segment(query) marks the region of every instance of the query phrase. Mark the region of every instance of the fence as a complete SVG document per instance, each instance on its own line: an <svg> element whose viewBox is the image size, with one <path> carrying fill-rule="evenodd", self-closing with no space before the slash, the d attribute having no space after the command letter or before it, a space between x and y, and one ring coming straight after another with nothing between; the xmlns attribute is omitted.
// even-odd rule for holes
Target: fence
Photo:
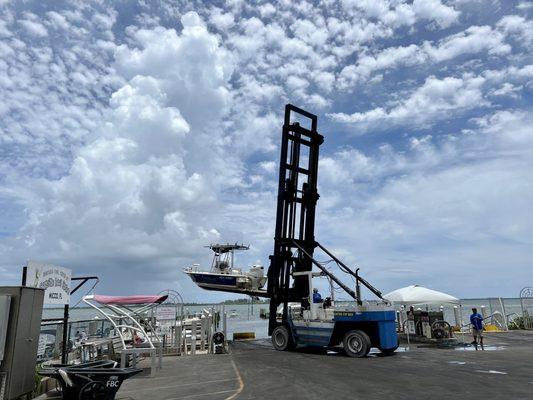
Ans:
<svg viewBox="0 0 533 400"><path fill-rule="evenodd" d="M520 293L520 298L523 320L523 324L525 329L533 329L533 287L524 287Z"/></svg>
<svg viewBox="0 0 533 400"><path fill-rule="evenodd" d="M479 299L462 299L459 304L455 305L447 304L430 306L428 309L433 310L437 309L443 311L444 319L453 326L461 328L461 330L468 330L470 327L470 316L472 312L472 308L476 308L483 316L485 320L485 324L500 330L515 329L522 326L521 322L527 318L527 315L523 313L520 298L481 298ZM533 322L533 317L529 317L529 321ZM425 305L420 307L425 309ZM530 315L533 315L533 309ZM533 305L533 298L531 304Z"/></svg>
<svg viewBox="0 0 533 400"><path fill-rule="evenodd" d="M160 310L155 309L145 317L142 323L149 329L154 329L156 334L161 338L162 354L192 355L213 353L214 349L213 336L216 331L223 331L226 338L227 325L223 307L210 307L193 314L184 315L182 310L175 314L169 311L169 307L174 307L174 304L163 304ZM68 322L67 335L68 341L67 348L70 360L76 359L88 361L98 357L109 356L116 351L120 350L121 345L117 339L118 335L113 326L107 319L91 319ZM42 323L38 351L38 361L41 362L57 358L61 355L63 332L63 320Z"/></svg>

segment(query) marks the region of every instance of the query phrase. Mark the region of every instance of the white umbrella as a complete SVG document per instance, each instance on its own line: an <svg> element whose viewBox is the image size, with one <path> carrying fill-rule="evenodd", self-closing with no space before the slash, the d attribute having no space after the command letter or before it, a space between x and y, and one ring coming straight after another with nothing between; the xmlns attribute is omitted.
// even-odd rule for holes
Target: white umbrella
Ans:
<svg viewBox="0 0 533 400"><path fill-rule="evenodd" d="M401 303L414 305L419 304L432 304L455 303L459 303L459 299L445 293L433 290L417 285L411 285L406 287L395 290L383 296L387 300L397 303Z"/></svg>

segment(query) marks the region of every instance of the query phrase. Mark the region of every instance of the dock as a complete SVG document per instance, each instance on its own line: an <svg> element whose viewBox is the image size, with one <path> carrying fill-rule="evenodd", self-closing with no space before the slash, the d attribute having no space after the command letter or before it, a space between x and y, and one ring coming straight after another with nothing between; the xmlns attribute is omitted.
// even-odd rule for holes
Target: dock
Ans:
<svg viewBox="0 0 533 400"><path fill-rule="evenodd" d="M533 392L533 371L531 364L533 357L533 331L512 331L503 333L486 333L485 338L485 351L475 351L471 346L454 349L440 349L411 344L408 352L403 342L396 354L387 358L374 351L366 358L354 359L335 352L309 349L298 349L292 352L275 351L268 340L233 342L230 346L230 354L216 355L164 357L163 366L155 378L143 376L126 381L116 397L123 400L139 400L148 398L152 400L191 399L330 399L447 399L453 396L499 399L530 399Z"/></svg>

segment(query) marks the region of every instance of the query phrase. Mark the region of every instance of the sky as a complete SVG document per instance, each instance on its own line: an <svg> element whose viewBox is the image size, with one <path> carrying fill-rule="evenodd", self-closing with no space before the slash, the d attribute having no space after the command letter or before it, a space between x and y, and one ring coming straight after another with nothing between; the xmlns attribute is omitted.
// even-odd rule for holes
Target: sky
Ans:
<svg viewBox="0 0 533 400"><path fill-rule="evenodd" d="M320 156L316 238L385 293L408 284L419 284L460 297L517 297L520 289L533 283L533 1L440 0L244 1L61 1L0 1L0 285L20 283L21 267L30 259L72 268L74 276L99 275L98 294L149 294L173 288L189 301L216 301L239 296L199 290L181 270L196 262L209 269L211 253L203 246L216 242L244 242L251 250L238 254L237 265L268 264L273 247L279 150L284 104L291 103L317 114L319 131L325 137ZM318 285L325 292L325 280Z"/></svg>

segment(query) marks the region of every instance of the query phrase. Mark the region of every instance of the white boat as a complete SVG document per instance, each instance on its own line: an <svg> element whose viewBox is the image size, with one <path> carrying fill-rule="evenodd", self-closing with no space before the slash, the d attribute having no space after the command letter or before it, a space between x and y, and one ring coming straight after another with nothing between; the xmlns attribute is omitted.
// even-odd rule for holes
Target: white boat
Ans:
<svg viewBox="0 0 533 400"><path fill-rule="evenodd" d="M267 281L264 271L264 267L258 264L254 265L246 272L234 267L234 252L237 250L248 250L249 246L234 244L213 244L206 246L214 252L213 260L210 271L203 271L197 263L192 266L184 269L184 272L200 287L207 290L213 290L247 294L257 296L266 296L266 290L262 289Z"/></svg>

